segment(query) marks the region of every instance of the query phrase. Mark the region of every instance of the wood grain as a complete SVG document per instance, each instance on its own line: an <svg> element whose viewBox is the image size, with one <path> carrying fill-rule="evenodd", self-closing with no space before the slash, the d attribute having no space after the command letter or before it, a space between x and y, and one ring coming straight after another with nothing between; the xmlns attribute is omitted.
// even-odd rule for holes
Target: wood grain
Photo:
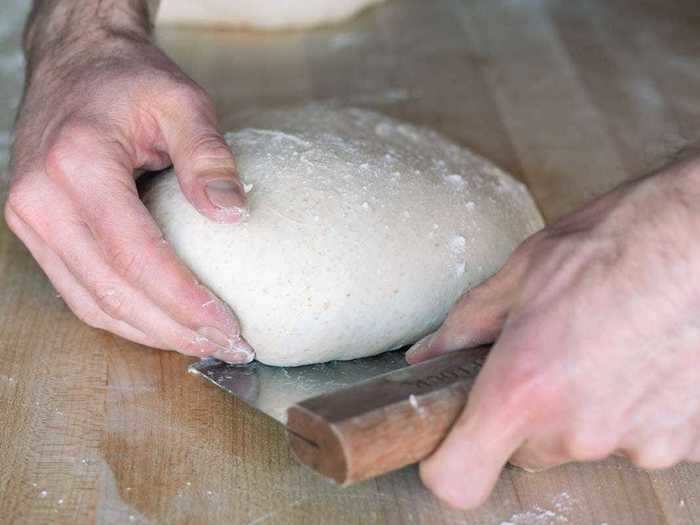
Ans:
<svg viewBox="0 0 700 525"><path fill-rule="evenodd" d="M298 460L335 483L345 486L386 474L425 459L438 447L453 425L467 401L469 392L488 354L490 347L480 347L446 354L413 366L389 372L341 389L304 400L288 408L286 425L290 440L290 448Z"/></svg>
<svg viewBox="0 0 700 525"><path fill-rule="evenodd" d="M568 523L585 524L691 524L700 522L700 465L682 465L663 472L644 472L619 459L584 465L570 465L537 475L506 468L489 502L474 512L455 511L438 502L422 487L415 466L344 490L326 483L291 459L282 427L184 371L189 360L177 354L153 351L81 325L68 311L26 251L3 225L0 233L0 523L43 523L428 524ZM392 0L348 24L309 32L267 35L179 30L160 31L158 37L168 52L213 95L225 128L234 128L236 112L319 99L366 107L435 128L496 162L527 182L549 221L620 182L657 166L683 144L700 140L700 7L696 0L674 0L559 2L544 0Z"/></svg>

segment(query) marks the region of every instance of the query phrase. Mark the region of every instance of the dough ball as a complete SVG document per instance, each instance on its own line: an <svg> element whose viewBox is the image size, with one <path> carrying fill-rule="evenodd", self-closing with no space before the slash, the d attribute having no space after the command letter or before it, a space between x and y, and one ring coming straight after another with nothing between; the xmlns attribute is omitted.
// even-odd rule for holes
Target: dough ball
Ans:
<svg viewBox="0 0 700 525"><path fill-rule="evenodd" d="M240 131L226 134L248 193L250 212L248 221L237 225L216 224L198 213L183 196L172 172L157 180L144 199L174 249L200 279L232 307L240 319L244 336L257 351L257 359L270 365L290 366L369 356L406 345L437 328L461 293L492 275L521 241L543 226L542 219L526 188L488 161L450 142L437 133L365 110L311 105L300 108L257 113L244 119Z"/></svg>
<svg viewBox="0 0 700 525"><path fill-rule="evenodd" d="M300 29L339 22L351 17L367 7L378 3L383 0L206 0L202 1L178 0L162 0L156 19L156 24L181 25L226 26L262 30Z"/></svg>

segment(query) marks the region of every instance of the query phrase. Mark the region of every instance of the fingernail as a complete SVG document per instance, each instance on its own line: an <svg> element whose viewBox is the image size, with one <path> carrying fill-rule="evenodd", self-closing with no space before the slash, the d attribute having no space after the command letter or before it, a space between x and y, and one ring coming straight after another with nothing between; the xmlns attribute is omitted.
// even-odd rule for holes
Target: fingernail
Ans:
<svg viewBox="0 0 700 525"><path fill-rule="evenodd" d="M209 181L205 187L205 191L210 201L215 207L230 210L237 210L242 214L245 208L245 198L242 194L242 189L240 185L229 179L220 179Z"/></svg>
<svg viewBox="0 0 700 525"><path fill-rule="evenodd" d="M242 337L231 341L231 345L227 348L216 352L215 357L223 361L233 364L246 364L251 362L255 357L255 353L252 347L251 347Z"/></svg>
<svg viewBox="0 0 700 525"><path fill-rule="evenodd" d="M218 347L213 356L230 363L247 363L252 361L255 357L255 353L252 347L240 336L228 336L218 329L213 327L204 327L197 330L197 334L212 343Z"/></svg>
<svg viewBox="0 0 700 525"><path fill-rule="evenodd" d="M420 359L422 353L429 349L431 343L435 335L435 331L425 336L411 346L411 348L406 352L405 356L406 360L410 363Z"/></svg>
<svg viewBox="0 0 700 525"><path fill-rule="evenodd" d="M241 365L250 363L254 357L247 353L242 352L224 351L220 351L213 354L215 358L230 364L241 364Z"/></svg>

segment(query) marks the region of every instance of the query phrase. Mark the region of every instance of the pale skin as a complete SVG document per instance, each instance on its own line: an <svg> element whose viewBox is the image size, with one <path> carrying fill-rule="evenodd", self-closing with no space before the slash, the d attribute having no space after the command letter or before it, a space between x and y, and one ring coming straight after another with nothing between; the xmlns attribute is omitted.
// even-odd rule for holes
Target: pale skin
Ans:
<svg viewBox="0 0 700 525"><path fill-rule="evenodd" d="M234 158L217 127L216 118L210 98L149 40L149 19L153 6L142 0L37 0L25 32L24 44L28 61L27 84L16 127L16 139L11 166L12 183L5 213L7 224L28 247L66 303L85 322L142 344L198 356L214 355L229 362L244 363L254 359L254 351L241 336L239 324L232 310L205 288L177 258L137 196L134 173L140 170L158 170L174 164L183 193L199 211L215 222L236 223L246 215L246 197L236 171Z"/></svg>
<svg viewBox="0 0 700 525"><path fill-rule="evenodd" d="M458 421L439 449L419 466L423 481L437 496L457 507L472 508L485 501L507 460L534 471L572 461L590 461L621 453L643 468L664 468L683 460L700 461L700 248L700 156L689 156L654 174L616 189L531 237L518 248L499 273L461 298L437 333L416 344L407 357L410 362L488 342L496 342ZM143 0L37 0L24 35L28 64L26 92L18 117L11 172L12 182L5 212L8 225L24 242L71 309L85 322L142 344L199 356L211 355L242 364L254 359L254 351L243 339L235 314L199 282L174 254L136 194L135 173L174 165L183 193L198 210L213 221L235 224L246 217L246 201L232 155L218 130L212 105L205 92L150 42L149 27L156 3Z"/></svg>
<svg viewBox="0 0 700 525"><path fill-rule="evenodd" d="M406 356L412 364L444 352L495 342L460 417L439 449L419 466L422 480L438 497L459 508L475 508L487 498L507 460L529 470L538 470L569 462L598 460L613 454L622 454L642 468L655 469L669 467L681 461L700 461L700 249L700 159L692 158L677 162L652 176L627 184L599 198L524 241L499 272L483 284L463 295L438 331L415 345Z"/></svg>

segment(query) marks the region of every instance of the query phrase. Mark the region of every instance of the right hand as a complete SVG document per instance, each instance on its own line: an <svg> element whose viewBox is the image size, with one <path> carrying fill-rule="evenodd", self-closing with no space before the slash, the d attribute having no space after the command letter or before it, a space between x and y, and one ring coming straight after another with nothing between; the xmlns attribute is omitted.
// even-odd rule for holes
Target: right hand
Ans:
<svg viewBox="0 0 700 525"><path fill-rule="evenodd" d="M239 323L231 309L204 287L176 256L137 195L134 174L137 170L161 170L173 163L183 193L197 210L215 222L236 223L246 214L246 196L237 175L233 155L217 129L215 113L208 95L151 43L121 36L94 45L53 54L53 58L31 66L25 96L19 113L10 171L11 181L5 215L8 226L24 242L70 308L86 323L142 344L201 357L211 355L228 362L243 363L253 360L255 352L240 335Z"/></svg>
<svg viewBox="0 0 700 525"><path fill-rule="evenodd" d="M448 352L496 341L474 384L465 407L440 447L420 465L421 478L436 495L459 508L475 508L488 497L506 461L533 471L575 461L596 461L613 454L623 454L639 467L649 469L668 468L682 461L700 461L700 301L700 243L696 242L700 224L700 159L688 158L650 176L627 182L524 240L497 274L467 293L455 304L441 328L414 346L406 356L411 364Z"/></svg>

